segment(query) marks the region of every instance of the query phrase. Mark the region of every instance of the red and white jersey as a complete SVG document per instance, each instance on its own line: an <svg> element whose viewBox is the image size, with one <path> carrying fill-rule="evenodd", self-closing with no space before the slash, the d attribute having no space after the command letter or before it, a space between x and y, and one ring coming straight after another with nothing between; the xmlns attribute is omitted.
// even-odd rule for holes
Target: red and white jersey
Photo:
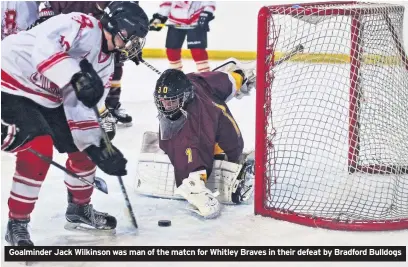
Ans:
<svg viewBox="0 0 408 267"><path fill-rule="evenodd" d="M215 1L165 1L160 4L160 9L158 13L164 16L168 17L169 23L170 24L192 25L196 25L200 15L202 11L214 12L216 7Z"/></svg>
<svg viewBox="0 0 408 267"><path fill-rule="evenodd" d="M1 37L2 41L6 36L16 33L20 31L25 30L38 19L38 7L36 1L1 1L1 20L2 18L1 27Z"/></svg>
<svg viewBox="0 0 408 267"><path fill-rule="evenodd" d="M70 126L76 144L81 151L91 144L99 145L99 139L86 136L86 130L95 129L95 133L100 137L100 130L98 126L96 117L92 110L83 105L77 98L74 90L70 83L72 76L80 71L79 62L85 58L91 63L105 85L105 97L109 91L111 78L114 70L114 55L102 53L102 27L97 19L82 13L73 12L73 13L57 15L28 31L22 31L3 39L1 47L1 91L11 94L26 97L43 106L50 108L54 108L63 104L68 122Z"/></svg>

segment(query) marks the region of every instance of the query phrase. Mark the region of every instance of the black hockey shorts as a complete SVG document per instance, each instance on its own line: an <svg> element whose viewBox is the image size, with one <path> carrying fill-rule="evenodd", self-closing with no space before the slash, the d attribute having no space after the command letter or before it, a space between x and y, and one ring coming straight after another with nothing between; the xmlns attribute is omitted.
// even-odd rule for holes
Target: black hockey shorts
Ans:
<svg viewBox="0 0 408 267"><path fill-rule="evenodd" d="M194 48L207 49L207 31L199 27L192 29L180 29L169 27L166 38L166 43L165 47L172 49L181 49L187 35L187 48L190 49Z"/></svg>
<svg viewBox="0 0 408 267"><path fill-rule="evenodd" d="M24 144L34 139L35 137L45 135L50 135L53 140L55 148L61 153L68 153L77 152L78 150L73 140L62 105L57 108L46 108L25 97L12 95L2 92L1 95L1 116L3 121L10 124L15 124L19 130L14 143L17 146ZM14 149L15 147L10 148Z"/></svg>

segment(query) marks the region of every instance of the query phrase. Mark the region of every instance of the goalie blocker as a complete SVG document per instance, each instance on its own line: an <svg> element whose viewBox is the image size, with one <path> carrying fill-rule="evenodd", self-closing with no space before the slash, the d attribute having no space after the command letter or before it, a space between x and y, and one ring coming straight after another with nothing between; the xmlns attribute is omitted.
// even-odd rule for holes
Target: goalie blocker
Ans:
<svg viewBox="0 0 408 267"><path fill-rule="evenodd" d="M159 137L158 133L152 132L145 132L144 135L141 151L137 165L137 174L134 186L136 192L143 195L155 197L174 199L184 199L181 195L177 194L177 189L173 166L168 157L159 147ZM213 165L213 170L207 181L206 186L209 190L218 194L217 198L220 203L225 204L235 204L246 203L252 198L254 177L253 166L254 160L252 151L251 153L243 153L239 161L241 164L232 163L225 160L215 159Z"/></svg>

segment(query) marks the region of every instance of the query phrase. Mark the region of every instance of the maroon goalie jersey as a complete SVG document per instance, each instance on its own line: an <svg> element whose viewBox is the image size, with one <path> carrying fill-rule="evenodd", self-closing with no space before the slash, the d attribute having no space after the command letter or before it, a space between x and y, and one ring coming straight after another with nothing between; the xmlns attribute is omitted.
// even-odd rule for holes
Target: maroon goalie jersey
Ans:
<svg viewBox="0 0 408 267"><path fill-rule="evenodd" d="M169 157L174 169L177 186L181 185L183 179L187 178L191 172L205 169L208 177L211 173L214 159L215 147L219 146L226 155L229 161L234 162L238 161L243 149L244 144L241 132L238 126L226 104L226 102L235 95L236 87L231 81L234 81L234 77L230 74L222 72L206 72L204 73L191 73L186 75L195 87L195 97L193 101L187 105L186 110L188 114L187 119L183 127L176 136L168 140L160 140L160 147Z"/></svg>

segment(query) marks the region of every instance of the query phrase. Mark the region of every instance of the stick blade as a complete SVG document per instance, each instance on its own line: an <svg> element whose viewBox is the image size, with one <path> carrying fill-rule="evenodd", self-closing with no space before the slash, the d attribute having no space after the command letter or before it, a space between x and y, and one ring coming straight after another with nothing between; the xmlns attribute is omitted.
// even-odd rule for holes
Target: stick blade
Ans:
<svg viewBox="0 0 408 267"><path fill-rule="evenodd" d="M98 177L95 177L94 182L96 188L100 191L106 194L108 194L108 188L106 182L102 179Z"/></svg>

